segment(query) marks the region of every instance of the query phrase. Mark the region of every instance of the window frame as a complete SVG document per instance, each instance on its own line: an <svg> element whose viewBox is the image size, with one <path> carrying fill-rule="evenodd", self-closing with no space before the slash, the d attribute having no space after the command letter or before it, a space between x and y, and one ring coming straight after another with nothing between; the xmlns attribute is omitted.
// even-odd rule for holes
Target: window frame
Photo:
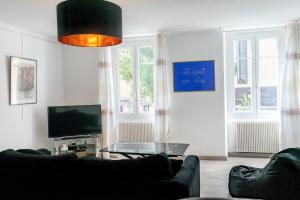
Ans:
<svg viewBox="0 0 300 200"><path fill-rule="evenodd" d="M113 69L113 76L115 88L114 95L115 93L115 106L118 120L127 119L146 119L144 120L154 119L154 112L144 113L146 112L140 112L140 80L139 57L139 48L151 46L153 49L153 75L154 80L153 85L154 93L155 95L155 79L156 53L155 38L139 38L127 39L123 41L119 46L112 47ZM133 95L134 99L133 106L133 113L128 113L120 112L120 89L119 68L118 64L119 52L120 48L133 48ZM155 105L155 97L154 99L154 107Z"/></svg>
<svg viewBox="0 0 300 200"><path fill-rule="evenodd" d="M284 60L284 33L283 28L279 28L272 30L264 30L242 31L226 33L224 34L225 38L225 61L226 65L227 101L227 107L229 119L230 118L279 118L280 92L280 74ZM261 111L260 109L259 74L259 40L269 38L277 38L278 56L278 79L279 81L277 85L277 109L274 111ZM251 48L252 52L251 63L252 71L251 69L252 76L252 80L250 79L247 81L251 81L252 101L252 107L251 111L241 111L239 112L235 110L235 101L234 78L234 71L232 67L234 62L234 44L233 46L235 40L249 40L251 43Z"/></svg>

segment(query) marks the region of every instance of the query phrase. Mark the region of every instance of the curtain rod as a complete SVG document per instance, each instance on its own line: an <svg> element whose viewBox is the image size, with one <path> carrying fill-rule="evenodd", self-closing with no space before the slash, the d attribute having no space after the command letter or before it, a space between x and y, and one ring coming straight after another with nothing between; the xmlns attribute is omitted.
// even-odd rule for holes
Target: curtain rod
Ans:
<svg viewBox="0 0 300 200"><path fill-rule="evenodd" d="M141 38L155 38L157 33L144 33L142 34L125 34L123 38L125 39L138 38L136 39Z"/></svg>

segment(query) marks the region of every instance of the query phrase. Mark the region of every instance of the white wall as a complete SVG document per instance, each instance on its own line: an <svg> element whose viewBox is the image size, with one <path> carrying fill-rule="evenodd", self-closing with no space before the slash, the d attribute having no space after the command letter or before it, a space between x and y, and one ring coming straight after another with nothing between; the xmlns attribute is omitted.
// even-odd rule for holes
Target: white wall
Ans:
<svg viewBox="0 0 300 200"><path fill-rule="evenodd" d="M170 124L172 141L191 144L187 153L205 156L218 156L223 157L227 155L225 137L225 116L223 58L223 41L222 34L218 32L210 31L208 32L196 32L172 34L167 35L167 42L169 66L170 70L172 69L172 62L178 61L205 60L211 59L215 60L216 74L216 92L175 93L177 94L172 93L171 103L171 119ZM64 76L65 92L65 104L91 104L98 103L98 74L97 65L99 58L97 48L86 48L72 47L64 46L64 66L65 72Z"/></svg>
<svg viewBox="0 0 300 200"><path fill-rule="evenodd" d="M64 103L63 74L62 59L62 47L58 44L27 35L23 35L23 50L22 47L22 34L20 33L4 29L0 29L0 113L0 125L1 129L0 134L0 150L10 148L14 149L21 148L30 148L51 147L51 140L48 139L47 132L47 105L58 105ZM10 106L9 96L10 94L10 79L9 56L20 56L37 60L37 104Z"/></svg>
<svg viewBox="0 0 300 200"><path fill-rule="evenodd" d="M66 105L82 105L97 104L99 103L98 82L98 67L97 69L99 58L99 48L85 48L81 47L63 46L64 66L65 71L64 78L65 100Z"/></svg>
<svg viewBox="0 0 300 200"><path fill-rule="evenodd" d="M172 141L189 143L190 145L188 153L204 156L210 156L223 157L227 156L226 144L225 117L224 79L223 48L223 38L221 32L216 31L199 32L190 32L169 34L167 37L167 45L168 57L171 79L172 77L172 62L206 60L215 60L215 77L216 91L208 92L174 93L172 84L170 116L170 128Z"/></svg>

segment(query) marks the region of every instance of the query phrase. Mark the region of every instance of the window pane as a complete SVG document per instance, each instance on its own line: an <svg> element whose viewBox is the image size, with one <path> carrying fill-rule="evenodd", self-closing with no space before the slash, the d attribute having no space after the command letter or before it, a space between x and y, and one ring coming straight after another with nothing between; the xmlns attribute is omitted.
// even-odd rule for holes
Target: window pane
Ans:
<svg viewBox="0 0 300 200"><path fill-rule="evenodd" d="M238 40L234 42L234 59L236 60L234 68L234 73L235 71L237 80L237 84L248 84L251 74L250 69L253 66L249 65L248 60L251 59L252 55L251 44L249 40Z"/></svg>
<svg viewBox="0 0 300 200"><path fill-rule="evenodd" d="M152 47L142 47L144 48L139 48L139 62L140 64L144 64L153 63L153 51Z"/></svg>
<svg viewBox="0 0 300 200"><path fill-rule="evenodd" d="M119 74L120 102L119 101L120 108L120 112L127 113L132 113L134 110L134 101L133 80L133 67L134 63L133 54L133 49L131 48L122 48L120 49L119 50Z"/></svg>
<svg viewBox="0 0 300 200"><path fill-rule="evenodd" d="M248 55L247 52L247 40L241 40L243 41L238 41L238 57L241 57L239 58L244 57L244 58L249 56L246 55Z"/></svg>
<svg viewBox="0 0 300 200"><path fill-rule="evenodd" d="M250 40L237 40L235 41L234 42L234 57L235 59L240 58L251 58L252 56L252 52L251 48L252 49Z"/></svg>
<svg viewBox="0 0 300 200"><path fill-rule="evenodd" d="M246 111L251 111L252 109L252 95L251 87L237 87L239 88L235 88L235 111L241 112Z"/></svg>
<svg viewBox="0 0 300 200"><path fill-rule="evenodd" d="M239 59L234 62L234 91L235 97L235 111L241 112L244 111L251 111L252 109L252 60L250 59ZM247 71L243 71L242 72L243 68L238 69L238 68L241 64L250 67L247 67Z"/></svg>
<svg viewBox="0 0 300 200"><path fill-rule="evenodd" d="M144 113L153 112L154 112L154 75L153 66L154 68L153 59L153 51L152 47L142 47L144 48L139 48L139 58L140 86L140 112Z"/></svg>
<svg viewBox="0 0 300 200"><path fill-rule="evenodd" d="M234 70L234 99L235 111L239 112L248 111L252 111L252 55L252 50L251 41L249 40L238 40L234 41Z"/></svg>
<svg viewBox="0 0 300 200"><path fill-rule="evenodd" d="M265 39L260 39L259 42L259 57L277 57L278 55L277 39L275 38L269 38Z"/></svg>
<svg viewBox="0 0 300 200"><path fill-rule="evenodd" d="M278 79L279 74L278 57L278 47L277 42L278 42L276 38L268 38L264 39L259 39L259 103L260 111L277 110L277 89L279 78Z"/></svg>
<svg viewBox="0 0 300 200"><path fill-rule="evenodd" d="M237 72L238 72L237 75L237 83L240 84L247 84L248 82L248 66L247 59L245 58L240 58L237 62L238 69Z"/></svg>
<svg viewBox="0 0 300 200"><path fill-rule="evenodd" d="M264 111L267 110L276 110L277 108L277 95L278 75L279 77L278 70L278 60L277 56L272 58L260 58L259 61L259 82L260 102L260 110Z"/></svg>
<svg viewBox="0 0 300 200"><path fill-rule="evenodd" d="M276 110L277 108L277 87L273 86L275 87L260 87L260 92L261 110L263 111L272 110Z"/></svg>
<svg viewBox="0 0 300 200"><path fill-rule="evenodd" d="M248 111L252 111L252 49L250 40L238 40L234 41L234 70L233 68L234 74L234 101L235 111L239 112Z"/></svg>
<svg viewBox="0 0 300 200"><path fill-rule="evenodd" d="M154 110L154 90L153 85L154 83L153 64L144 64L140 65L140 111L143 112L153 112Z"/></svg>

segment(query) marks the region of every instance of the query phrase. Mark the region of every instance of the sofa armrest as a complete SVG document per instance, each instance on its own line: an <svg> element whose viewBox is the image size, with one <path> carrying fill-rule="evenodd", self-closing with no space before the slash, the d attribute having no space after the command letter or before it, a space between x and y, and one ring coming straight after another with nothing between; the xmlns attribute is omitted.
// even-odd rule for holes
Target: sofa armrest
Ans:
<svg viewBox="0 0 300 200"><path fill-rule="evenodd" d="M199 160L197 156L196 156L191 155L186 157L181 168L171 181L176 182L186 187L186 192L188 192L188 196L193 197L199 197L200 195L200 164Z"/></svg>
<svg viewBox="0 0 300 200"><path fill-rule="evenodd" d="M124 199L146 199L144 200L152 199L150 200L156 199L175 200L183 198L192 197L200 197L200 186L199 163L199 159L195 156L187 156L177 174L173 178L168 180L156 179L123 179L113 180L104 183L104 188L102 187L103 192L98 193L99 197L117 199L121 193ZM99 188L99 185L96 186Z"/></svg>

